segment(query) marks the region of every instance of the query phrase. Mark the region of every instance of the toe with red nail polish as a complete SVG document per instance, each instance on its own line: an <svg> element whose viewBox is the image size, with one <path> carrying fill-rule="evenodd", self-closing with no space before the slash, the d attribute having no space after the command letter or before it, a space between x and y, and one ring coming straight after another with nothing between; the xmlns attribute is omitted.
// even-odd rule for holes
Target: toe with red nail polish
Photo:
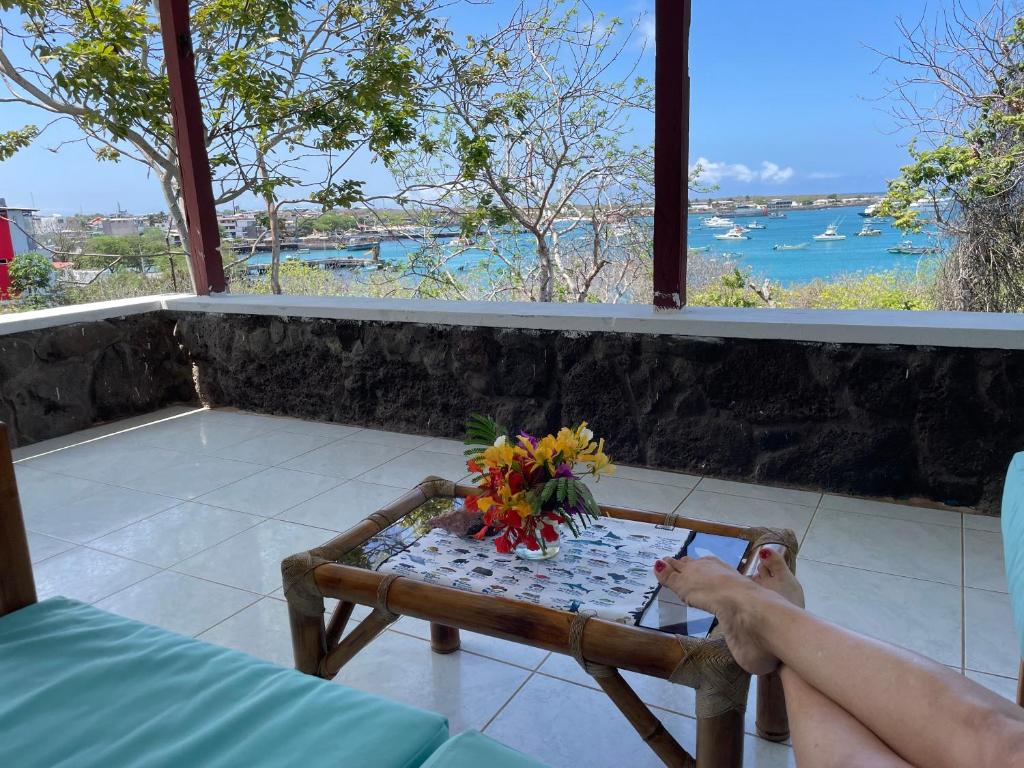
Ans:
<svg viewBox="0 0 1024 768"><path fill-rule="evenodd" d="M759 557L763 560L767 560L770 556L770 549L764 548L759 550Z"/></svg>
<svg viewBox="0 0 1024 768"><path fill-rule="evenodd" d="M654 567L656 572L662 572L666 566L665 567L665 563L659 560L655 563Z"/></svg>

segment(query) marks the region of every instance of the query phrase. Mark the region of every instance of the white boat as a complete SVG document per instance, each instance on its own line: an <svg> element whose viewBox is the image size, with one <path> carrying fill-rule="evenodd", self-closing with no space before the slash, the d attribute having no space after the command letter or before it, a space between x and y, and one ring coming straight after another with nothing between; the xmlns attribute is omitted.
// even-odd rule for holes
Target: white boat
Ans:
<svg viewBox="0 0 1024 768"><path fill-rule="evenodd" d="M837 234L837 224L829 224L823 233L813 236L814 241L841 241L846 239L846 235Z"/></svg>
<svg viewBox="0 0 1024 768"><path fill-rule="evenodd" d="M760 223L756 221L753 221L745 225L746 228L752 230L762 230L766 229L766 225Z"/></svg>
<svg viewBox="0 0 1024 768"><path fill-rule="evenodd" d="M880 203L876 203L867 206L859 215L870 218L876 215L880 207Z"/></svg>
<svg viewBox="0 0 1024 768"><path fill-rule="evenodd" d="M746 235L746 231L743 227L737 226L733 226L729 231L723 234L718 234L714 235L715 239L722 240L746 240L751 239Z"/></svg>
<svg viewBox="0 0 1024 768"><path fill-rule="evenodd" d="M730 219L717 216L714 216L703 219L703 223L705 227L714 228L729 228L735 226L734 222Z"/></svg>
<svg viewBox="0 0 1024 768"><path fill-rule="evenodd" d="M803 250L807 248L809 244L807 243L801 243L799 244L778 244L773 247L773 251L784 251Z"/></svg>
<svg viewBox="0 0 1024 768"><path fill-rule="evenodd" d="M865 222L861 230L857 234L858 237L865 237L880 236L883 232L879 229L872 227L871 222Z"/></svg>

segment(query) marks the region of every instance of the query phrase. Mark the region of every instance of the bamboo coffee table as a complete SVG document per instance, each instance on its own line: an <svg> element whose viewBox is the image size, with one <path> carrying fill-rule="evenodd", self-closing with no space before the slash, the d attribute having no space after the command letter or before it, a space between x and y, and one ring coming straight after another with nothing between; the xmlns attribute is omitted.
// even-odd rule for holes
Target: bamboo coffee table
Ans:
<svg viewBox="0 0 1024 768"><path fill-rule="evenodd" d="M451 500L476 493L476 488L430 477L407 494L320 547L286 558L282 564L296 667L302 672L331 680L343 666L402 614L430 622L432 649L441 654L458 650L460 628L575 657L667 766L740 768L743 752L744 716L750 677L735 662L717 628L702 639L613 622L512 599L451 588L418 580L415 574L401 576L373 571L373 555L379 560L381 543L389 538L376 535L398 523L406 529L423 523L451 505ZM697 741L694 758L670 734L618 672L627 670L675 682L696 689ZM601 507L611 517L741 539L747 543L738 569L749 574L756 566L755 552L763 546L777 547L794 567L797 545L792 531L736 526L620 508ZM762 737L780 742L789 736L781 683L775 673L759 677L757 696L757 730ZM373 608L371 613L343 637L355 603ZM324 598L341 601L326 627Z"/></svg>

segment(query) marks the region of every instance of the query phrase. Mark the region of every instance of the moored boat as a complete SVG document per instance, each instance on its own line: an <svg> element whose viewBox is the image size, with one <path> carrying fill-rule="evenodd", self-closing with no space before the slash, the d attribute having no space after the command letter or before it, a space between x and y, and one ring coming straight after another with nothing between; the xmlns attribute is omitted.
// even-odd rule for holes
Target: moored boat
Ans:
<svg viewBox="0 0 1024 768"><path fill-rule="evenodd" d="M746 235L746 231L743 227L737 226L733 226L728 232L714 235L715 239L722 240L746 240L751 239Z"/></svg>
<svg viewBox="0 0 1024 768"><path fill-rule="evenodd" d="M799 244L776 244L773 248L774 251L784 251L803 250L807 248L809 244L807 243L801 243Z"/></svg>
<svg viewBox="0 0 1024 768"><path fill-rule="evenodd" d="M753 221L745 225L747 229L754 230L762 230L766 229L766 225L760 223L756 221Z"/></svg>
<svg viewBox="0 0 1024 768"><path fill-rule="evenodd" d="M906 255L921 255L939 253L942 249L932 246L915 246L911 240L905 240L898 246L887 249L888 253Z"/></svg>
<svg viewBox="0 0 1024 768"><path fill-rule="evenodd" d="M703 219L702 222L705 227L714 228L730 228L736 225L731 219L721 217L716 215Z"/></svg>
<svg viewBox="0 0 1024 768"><path fill-rule="evenodd" d="M861 230L857 234L858 237L866 237L879 236L883 233L881 230L873 227L870 222L865 222Z"/></svg>
<svg viewBox="0 0 1024 768"><path fill-rule="evenodd" d="M839 234L837 231L838 224L829 224L823 233L813 236L814 241L841 241L846 239L846 235Z"/></svg>

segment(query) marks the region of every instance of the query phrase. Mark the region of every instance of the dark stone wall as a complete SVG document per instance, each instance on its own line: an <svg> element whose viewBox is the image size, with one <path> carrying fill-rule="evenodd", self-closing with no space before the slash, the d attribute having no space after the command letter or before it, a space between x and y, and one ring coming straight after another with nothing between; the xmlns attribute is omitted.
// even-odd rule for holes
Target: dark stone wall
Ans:
<svg viewBox="0 0 1024 768"><path fill-rule="evenodd" d="M173 338L174 320L156 312L100 321L59 326L0 336L0 419L8 424L13 445L24 445L62 435L100 423L152 411L174 402L197 402L190 362Z"/></svg>
<svg viewBox="0 0 1024 768"><path fill-rule="evenodd" d="M301 417L453 437L460 436L468 413L489 413L510 426L539 431L585 419L607 440L612 457L621 462L868 496L916 497L997 511L1005 469L1013 452L1024 449L1024 351L855 345L601 333L564 333L507 329L225 315L180 314L175 333L198 367L200 394L209 403Z"/></svg>

